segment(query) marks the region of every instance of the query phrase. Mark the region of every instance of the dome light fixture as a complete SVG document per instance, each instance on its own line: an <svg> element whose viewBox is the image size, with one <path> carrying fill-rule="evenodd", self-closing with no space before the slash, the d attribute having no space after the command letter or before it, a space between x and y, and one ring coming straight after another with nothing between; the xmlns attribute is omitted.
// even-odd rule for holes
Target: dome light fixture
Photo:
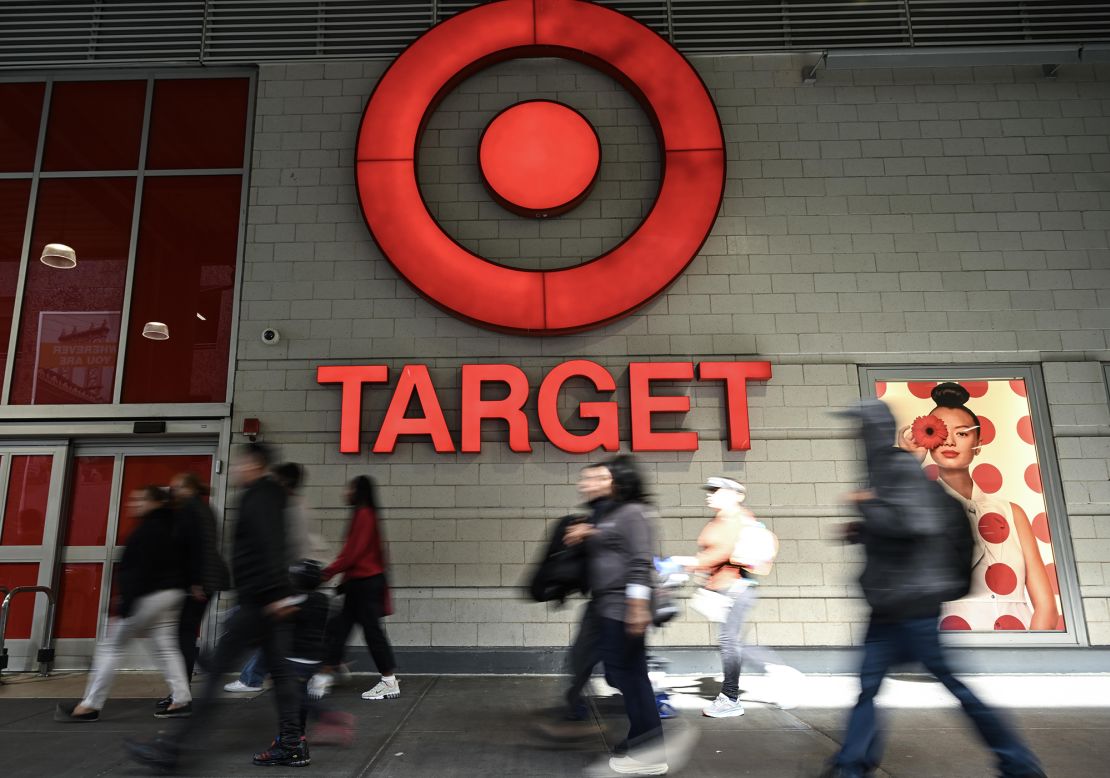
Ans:
<svg viewBox="0 0 1110 778"><path fill-rule="evenodd" d="M40 260L46 266L57 269L72 269L76 267L77 263L76 253L74 249L66 245L58 243L49 243L44 248Z"/></svg>
<svg viewBox="0 0 1110 778"><path fill-rule="evenodd" d="M144 324L142 334L143 337L151 340L160 341L168 340L170 336L168 326L161 322L152 321Z"/></svg>

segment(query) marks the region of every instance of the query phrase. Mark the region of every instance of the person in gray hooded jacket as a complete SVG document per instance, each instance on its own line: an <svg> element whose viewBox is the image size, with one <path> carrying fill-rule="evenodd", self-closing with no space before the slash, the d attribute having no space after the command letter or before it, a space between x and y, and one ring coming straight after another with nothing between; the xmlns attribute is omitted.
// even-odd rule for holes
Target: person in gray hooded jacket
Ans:
<svg viewBox="0 0 1110 778"><path fill-rule="evenodd" d="M961 506L936 484L929 481L912 454L895 447L896 425L888 406L879 400L866 400L844 414L860 421L868 478L868 487L845 496L862 515L862 521L850 526L847 540L864 544L865 566L860 582L872 612L865 640L860 676L861 694L850 716L842 747L823 774L827 778L862 778L877 769L882 755L882 739L873 702L888 671L896 664L918 661L957 698L981 737L996 756L999 775L1008 778L1039 778L1045 775L1036 758L1014 729L953 675L939 639L938 622L942 602L964 595L969 585L972 547L969 524Z"/></svg>

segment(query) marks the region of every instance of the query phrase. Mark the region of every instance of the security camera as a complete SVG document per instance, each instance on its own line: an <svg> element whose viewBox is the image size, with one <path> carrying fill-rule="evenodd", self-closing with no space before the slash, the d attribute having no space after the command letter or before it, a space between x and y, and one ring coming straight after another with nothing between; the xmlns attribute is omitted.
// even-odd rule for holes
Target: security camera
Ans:
<svg viewBox="0 0 1110 778"><path fill-rule="evenodd" d="M263 344L270 345L276 345L280 340L280 334L275 328L264 328L261 333L261 340Z"/></svg>

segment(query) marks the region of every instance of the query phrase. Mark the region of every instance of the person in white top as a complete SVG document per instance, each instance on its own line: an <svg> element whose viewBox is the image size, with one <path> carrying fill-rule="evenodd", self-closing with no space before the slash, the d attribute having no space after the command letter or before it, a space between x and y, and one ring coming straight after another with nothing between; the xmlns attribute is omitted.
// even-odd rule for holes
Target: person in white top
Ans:
<svg viewBox="0 0 1110 778"><path fill-rule="evenodd" d="M930 414L944 423L948 436L932 449L919 445L908 425L898 435L898 444L924 461L926 457L938 468L939 483L963 504L968 515L976 545L970 594L946 606L943 611L944 628L979 630L1012 629L1055 630L1059 615L1054 594L1027 515L1019 505L987 495L974 483L970 467L981 449L979 417L965 405L970 395L964 387L954 382L944 382L933 388L931 397L937 405Z"/></svg>

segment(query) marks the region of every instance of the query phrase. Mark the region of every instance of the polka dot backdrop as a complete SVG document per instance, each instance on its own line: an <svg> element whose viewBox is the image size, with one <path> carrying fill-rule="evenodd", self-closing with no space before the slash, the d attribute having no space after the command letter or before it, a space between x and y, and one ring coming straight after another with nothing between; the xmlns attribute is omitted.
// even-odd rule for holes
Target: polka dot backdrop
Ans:
<svg viewBox="0 0 1110 778"><path fill-rule="evenodd" d="M1061 612L1055 563L1027 390L1023 379L958 382L968 390L970 397L966 404L980 419L980 450L970 466L972 479L981 491L994 500L1019 506L1028 517L1036 545L1057 599L1057 609ZM876 394L891 407L899 429L930 413L935 406L930 394L938 381L899 382L890 380L876 383ZM993 594L1014 596L1015 590L1029 602L1024 581L1019 579L1012 566L999 562L986 567L985 582ZM1002 544L1016 531L1008 518L997 512L986 512L973 522L973 530L988 544ZM942 630L990 630L991 624L974 627L959 615L947 615L942 621ZM1029 626L1015 615L1000 615L994 622L992 629L1002 631L1026 630ZM926 475L935 480L939 475L937 466L927 457L923 465ZM1065 626L1061 617L1056 629L1062 631Z"/></svg>

